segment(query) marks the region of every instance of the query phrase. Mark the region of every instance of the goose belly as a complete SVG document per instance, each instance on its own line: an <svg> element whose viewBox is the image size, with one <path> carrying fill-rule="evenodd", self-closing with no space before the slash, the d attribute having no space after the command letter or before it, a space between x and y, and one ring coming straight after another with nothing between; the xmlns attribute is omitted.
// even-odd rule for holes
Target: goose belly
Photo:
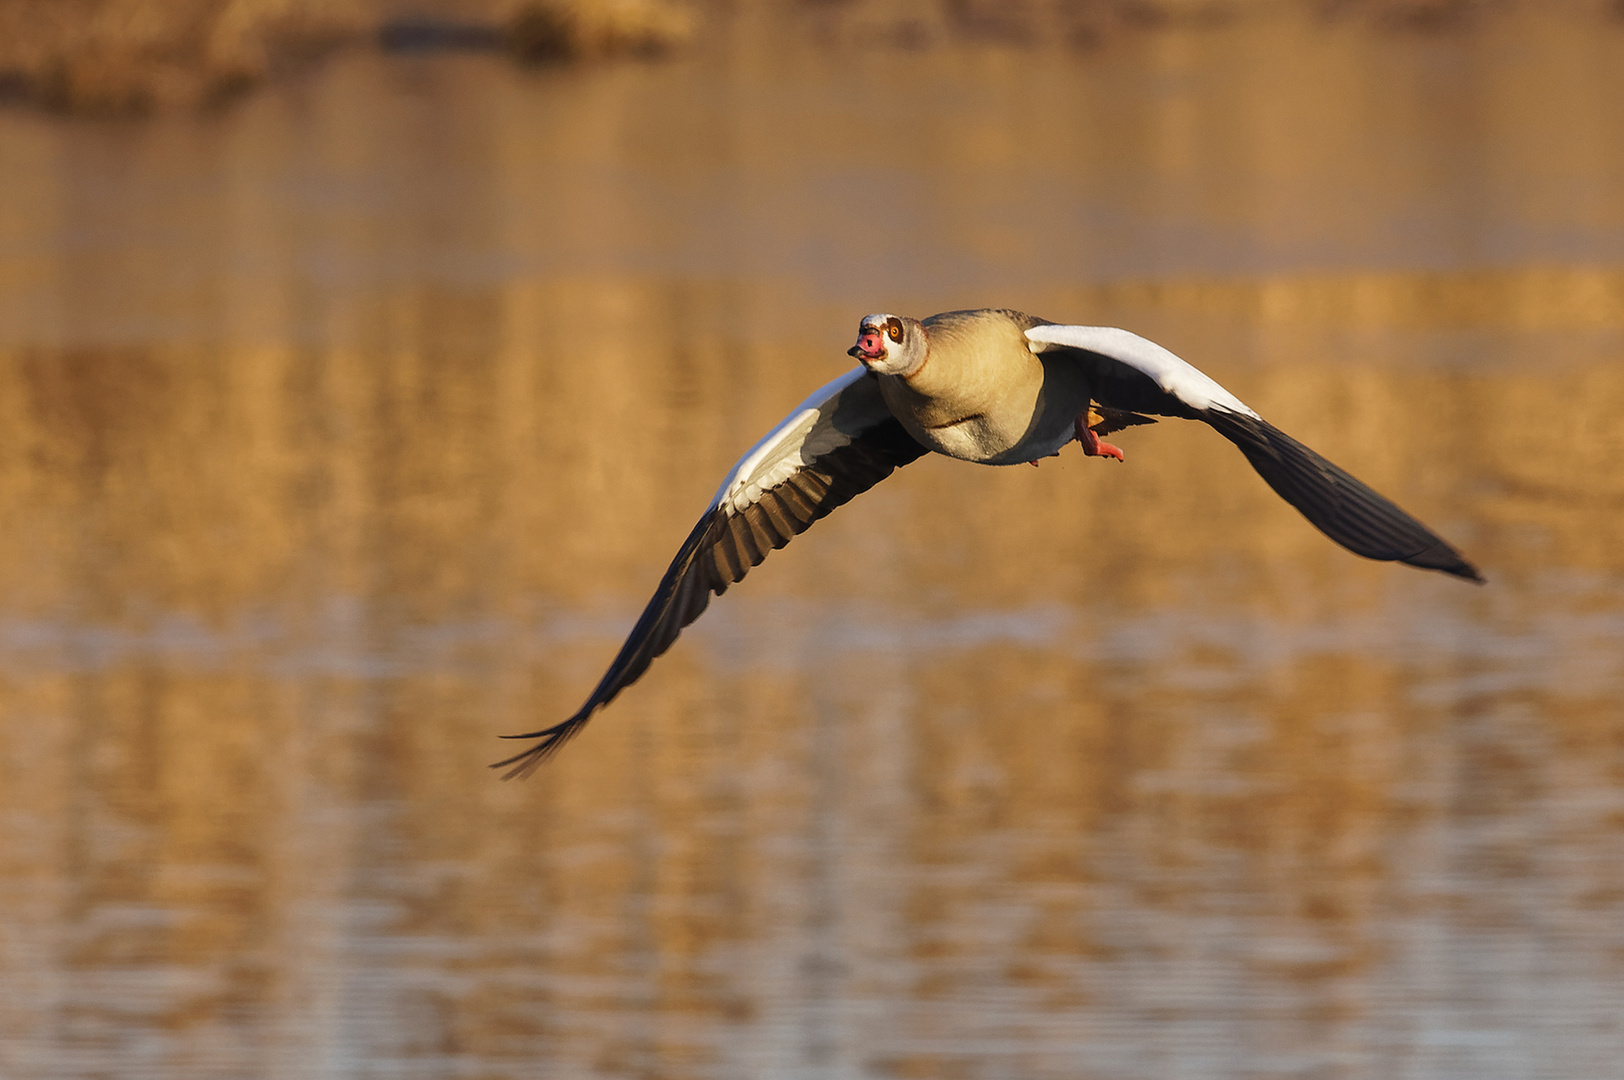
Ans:
<svg viewBox="0 0 1624 1080"><path fill-rule="evenodd" d="M975 415L958 421L913 432L917 439L935 451L950 457L973 462L988 462L1006 453L1018 443L1020 438L1000 429L983 416Z"/></svg>
<svg viewBox="0 0 1624 1080"><path fill-rule="evenodd" d="M997 454L980 459L984 464L1001 465L1026 463L1053 455L1076 437L1072 414L1061 415L1044 412L1038 414L1032 426L1017 440Z"/></svg>

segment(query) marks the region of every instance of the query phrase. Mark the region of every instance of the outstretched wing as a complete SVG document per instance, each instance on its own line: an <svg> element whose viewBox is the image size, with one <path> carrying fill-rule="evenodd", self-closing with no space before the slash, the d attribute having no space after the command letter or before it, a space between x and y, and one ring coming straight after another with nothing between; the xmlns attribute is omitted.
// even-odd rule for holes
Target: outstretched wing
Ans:
<svg viewBox="0 0 1624 1080"><path fill-rule="evenodd" d="M540 739L537 744L492 766L509 769L503 779L527 774L583 727L593 713L641 675L706 608L712 594L719 595L775 550L850 499L928 451L903 430L886 406L875 380L861 366L816 391L739 460L680 549L623 646L591 695L573 716L549 728L507 738Z"/></svg>
<svg viewBox="0 0 1624 1080"><path fill-rule="evenodd" d="M1269 485L1326 535L1360 556L1438 570L1481 583L1483 575L1453 547L1399 507L1322 456L1272 426L1222 386L1168 350L1144 338L1117 328L1042 324L1025 331L1034 351L1047 356L1064 355L1087 367L1095 400L1114 408L1204 421L1235 444Z"/></svg>

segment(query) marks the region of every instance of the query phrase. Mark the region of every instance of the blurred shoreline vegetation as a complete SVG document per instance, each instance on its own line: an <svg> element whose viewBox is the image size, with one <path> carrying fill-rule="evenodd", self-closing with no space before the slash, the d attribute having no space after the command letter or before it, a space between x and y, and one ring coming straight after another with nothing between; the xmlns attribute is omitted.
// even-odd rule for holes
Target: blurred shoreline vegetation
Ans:
<svg viewBox="0 0 1624 1080"><path fill-rule="evenodd" d="M864 41L907 50L959 44L1093 49L1125 36L1273 18L1304 18L1395 33L1451 33L1514 11L1624 22L1624 0L0 0L0 102L25 102L64 112L123 115L215 105L269 79L295 72L340 49L371 48L393 52L479 50L505 54L522 63L563 63L616 57L651 58L707 47L785 48L799 43L845 49Z"/></svg>
<svg viewBox="0 0 1624 1080"><path fill-rule="evenodd" d="M695 11L678 0L528 0L427 4L391 3L387 0L0 0L0 100L27 101L65 112L140 114L155 110L205 107L227 100L268 79L300 70L340 49L371 47L388 51L473 50L505 51L521 62L560 62L623 55L647 57L675 50L692 39Z"/></svg>

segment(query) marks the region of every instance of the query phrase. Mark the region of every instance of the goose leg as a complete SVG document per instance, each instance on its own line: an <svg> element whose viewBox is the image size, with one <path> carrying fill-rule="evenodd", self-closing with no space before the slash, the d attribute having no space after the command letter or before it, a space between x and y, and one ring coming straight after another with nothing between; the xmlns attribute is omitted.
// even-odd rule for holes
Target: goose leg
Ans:
<svg viewBox="0 0 1624 1080"><path fill-rule="evenodd" d="M1088 426L1089 415L1086 411L1078 415L1075 421L1076 438L1081 444L1086 456L1114 457L1117 461L1125 461L1123 451L1115 445L1104 441Z"/></svg>

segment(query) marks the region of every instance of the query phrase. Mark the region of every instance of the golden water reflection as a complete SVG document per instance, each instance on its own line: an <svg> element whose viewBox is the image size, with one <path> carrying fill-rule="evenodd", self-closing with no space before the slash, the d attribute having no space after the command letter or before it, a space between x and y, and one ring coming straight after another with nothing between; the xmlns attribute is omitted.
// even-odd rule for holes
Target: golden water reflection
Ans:
<svg viewBox="0 0 1624 1080"><path fill-rule="evenodd" d="M649 381L538 340L436 368L404 355L108 350L0 356L9 430L5 647L8 979L16 1075L92 1075L138 1037L155 1075L493 1074L545 1062L555 1075L1057 1075L1264 1074L1337 1066L1350 1075L1512 1074L1607 1074L1621 973L1624 592L1617 470L1605 431L1624 398L1624 371L1606 354L1533 371L1286 364L1266 340L1240 391L1460 537L1492 576L1487 590L1354 560L1320 539L1200 429L1138 432L1122 469L1070 456L1031 471L920 462L773 558L533 783L501 785L484 770L499 732L531 728L585 693L717 474L761 417L841 365L796 345L730 400L728 350L645 349ZM1296 335L1296 356L1335 350L1330 332ZM634 321L660 317L658 294L627 302ZM533 293L494 306L511 314L550 299Z"/></svg>
<svg viewBox="0 0 1624 1080"><path fill-rule="evenodd" d="M525 264L483 214L546 173L521 153L486 169L489 146L524 150L529 83L451 65L446 97L484 118L429 138L490 200L413 189L341 238L280 232L254 163L344 115L425 124L449 106L395 94L386 69L307 88L197 129L34 130L39 143L150 177L165 139L249 176L195 204L186 193L125 221L160 222L218 273L139 267L147 239L26 244L13 214L4 280L50 301L9 317L0 359L0 814L0 1073L8 1077L579 1076L737 1077L1610 1077L1624 1058L1624 434L1624 268L1599 256L1340 269L1201 267L1121 279L1058 274L1021 303L1046 316L1134 326L1188 355L1277 422L1418 512L1481 563L1488 588L1353 559L1312 531L1208 431L1170 423L1128 433L1123 467L1067 455L1034 471L921 460L773 556L544 771L525 784L494 781L495 735L559 718L586 693L727 464L810 388L841 371L858 287L780 252L779 276ZM711 101L681 68L551 87L561 97L650 93L645 78ZM1198 83L1234 72L1194 44L1182 70ZM379 280L380 248L433 265ZM903 268L913 294L930 296L935 266ZM1603 231L1618 202L1573 211ZM771 181L743 162L739 185Z"/></svg>

